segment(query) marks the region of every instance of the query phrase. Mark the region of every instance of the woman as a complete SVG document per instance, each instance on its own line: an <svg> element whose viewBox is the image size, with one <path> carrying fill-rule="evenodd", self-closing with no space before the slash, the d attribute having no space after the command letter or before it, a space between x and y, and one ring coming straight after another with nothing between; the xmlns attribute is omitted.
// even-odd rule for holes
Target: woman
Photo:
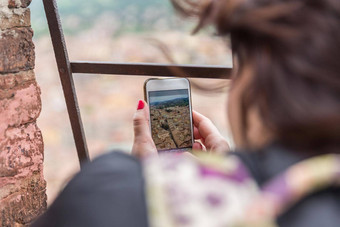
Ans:
<svg viewBox="0 0 340 227"><path fill-rule="evenodd" d="M274 177L283 173L295 173L291 182L295 182L295 191L305 187L304 174L321 171L326 165L316 165L301 172L301 168L289 169L300 161L324 154L340 154L340 2L336 0L253 0L249 1L231 0L214 0L203 5L190 1L173 0L174 6L184 16L200 16L200 22L195 32L205 25L212 24L221 36L231 34L232 48L236 58L228 104L228 117L232 133L238 152L229 152L228 144L209 119L196 112L193 113L195 139L199 140L210 153L226 153L206 162L212 157L184 155L154 158L157 154L149 129L148 109L143 101L139 102L134 119L134 129L135 137L132 151L142 162L120 153L111 153L96 160L74 178L43 217L37 222L36 226L53 223L58 226L218 226L249 218L253 221L254 210L258 213L256 217L266 216L269 212L279 226L322 227L337 226L340 221L340 192L338 187L331 187L332 180L326 181L329 185L308 195L302 192L284 191L285 196L269 197L255 191L259 189L279 194L288 186ZM215 193L207 195L207 200L199 200L201 193L210 190ZM293 205L283 208L275 205L285 203L288 199ZM254 209L249 209L254 193L259 200L254 199ZM196 142L193 149L202 149L202 145ZM291 194L300 195L291 199ZM263 222L268 226L273 222Z"/></svg>

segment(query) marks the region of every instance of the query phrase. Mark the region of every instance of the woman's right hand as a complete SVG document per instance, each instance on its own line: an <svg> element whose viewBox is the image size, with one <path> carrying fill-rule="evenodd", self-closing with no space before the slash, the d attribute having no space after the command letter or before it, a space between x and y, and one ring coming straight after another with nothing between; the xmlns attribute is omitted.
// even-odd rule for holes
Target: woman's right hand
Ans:
<svg viewBox="0 0 340 227"><path fill-rule="evenodd" d="M218 153L225 153L229 151L230 149L228 144L226 140L220 133L213 123L212 124L211 120L199 113L193 110L194 137L195 140L200 140L204 146L209 152ZM200 143L195 142L193 146L193 149L203 149L202 145L198 144Z"/></svg>

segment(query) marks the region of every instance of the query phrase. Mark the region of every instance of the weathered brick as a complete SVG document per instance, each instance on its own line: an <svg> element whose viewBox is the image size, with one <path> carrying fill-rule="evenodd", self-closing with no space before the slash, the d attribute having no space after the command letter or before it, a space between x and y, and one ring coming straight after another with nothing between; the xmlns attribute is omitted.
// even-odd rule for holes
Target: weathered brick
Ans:
<svg viewBox="0 0 340 227"><path fill-rule="evenodd" d="M43 166L43 143L41 133L35 122L14 128L10 128L6 130L6 139L0 142L0 186L1 190L0 197L0 226L19 226L29 224L35 217L43 212L46 208L46 182L44 181L42 172Z"/></svg>
<svg viewBox="0 0 340 227"><path fill-rule="evenodd" d="M43 161L43 142L41 132L34 121L34 123L23 125L19 127L9 128L6 130L4 139L0 140L0 187L7 185L19 178L23 177L27 175L31 172L39 171L39 167Z"/></svg>
<svg viewBox="0 0 340 227"><path fill-rule="evenodd" d="M0 200L0 226L25 226L29 224L40 214L46 209L46 182L43 180L41 172L31 174L25 178L20 181L19 180L20 184L17 191Z"/></svg>
<svg viewBox="0 0 340 227"><path fill-rule="evenodd" d="M43 141L41 132L36 124L36 120L40 113L41 109L40 89L36 82L33 70L35 58L34 51L34 45L32 41L33 32L30 26L30 9L26 8L31 2L31 0L0 0L0 48L1 52L0 57L0 226L28 226L35 218L46 210L46 183L43 177Z"/></svg>
<svg viewBox="0 0 340 227"><path fill-rule="evenodd" d="M16 27L28 27L31 25L30 20L30 9L28 8L16 8L12 9L4 8L0 10L0 19L1 23L0 24L0 29L4 30L5 29Z"/></svg>
<svg viewBox="0 0 340 227"><path fill-rule="evenodd" d="M0 75L0 90L4 90L13 88L16 86L23 85L26 83L34 81L35 79L34 71L32 70L28 70L30 71L22 71L17 73L13 73L5 74Z"/></svg>
<svg viewBox="0 0 340 227"><path fill-rule="evenodd" d="M19 127L24 124L30 123L35 121L39 115L41 110L40 89L34 80L17 86L11 89L6 89L0 90L0 141L4 140L6 131L10 127Z"/></svg>
<svg viewBox="0 0 340 227"><path fill-rule="evenodd" d="M34 45L32 41L33 32L31 28L27 27L23 28L19 28L7 29L0 32L0 48L1 52L0 59L0 74L13 72L26 71L34 68L35 55L34 54Z"/></svg>
<svg viewBox="0 0 340 227"><path fill-rule="evenodd" d="M16 184L6 184L1 187L0 194L0 199L1 201L4 197L5 198L11 194L17 192L18 190L18 188Z"/></svg>
<svg viewBox="0 0 340 227"><path fill-rule="evenodd" d="M25 8L29 6L32 0L8 0L8 7L11 8L16 8L20 7Z"/></svg>

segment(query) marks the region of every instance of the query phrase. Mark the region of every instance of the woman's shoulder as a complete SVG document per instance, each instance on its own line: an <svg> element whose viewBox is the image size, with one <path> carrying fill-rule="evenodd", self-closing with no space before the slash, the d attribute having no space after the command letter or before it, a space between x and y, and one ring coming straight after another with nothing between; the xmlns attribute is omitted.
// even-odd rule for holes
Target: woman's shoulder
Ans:
<svg viewBox="0 0 340 227"><path fill-rule="evenodd" d="M305 153L294 152L282 146L275 144L262 149L256 152L234 152L232 155L239 157L248 169L261 189L262 196L271 191L271 197L276 194L277 199L281 212L277 216L277 222L279 226L292 226L307 227L322 226L327 227L336 226L340 221L338 213L340 209L340 188L337 180L340 172L340 160L338 155L334 154L327 154L316 156L310 156Z"/></svg>
<svg viewBox="0 0 340 227"><path fill-rule="evenodd" d="M278 143L273 143L256 150L241 150L228 153L230 155L238 157L241 161L246 167L256 182L261 186L268 181L273 178L287 169L291 166L307 158L306 154L295 152Z"/></svg>

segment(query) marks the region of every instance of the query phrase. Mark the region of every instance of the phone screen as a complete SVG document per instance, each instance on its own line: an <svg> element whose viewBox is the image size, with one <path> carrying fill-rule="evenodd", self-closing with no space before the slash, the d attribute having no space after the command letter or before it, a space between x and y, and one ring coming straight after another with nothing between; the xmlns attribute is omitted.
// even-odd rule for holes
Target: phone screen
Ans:
<svg viewBox="0 0 340 227"><path fill-rule="evenodd" d="M181 149L192 148L192 139L190 111L190 103L188 89L177 89L175 90L149 91L150 119L152 135L154 141L158 151L163 151Z"/></svg>

